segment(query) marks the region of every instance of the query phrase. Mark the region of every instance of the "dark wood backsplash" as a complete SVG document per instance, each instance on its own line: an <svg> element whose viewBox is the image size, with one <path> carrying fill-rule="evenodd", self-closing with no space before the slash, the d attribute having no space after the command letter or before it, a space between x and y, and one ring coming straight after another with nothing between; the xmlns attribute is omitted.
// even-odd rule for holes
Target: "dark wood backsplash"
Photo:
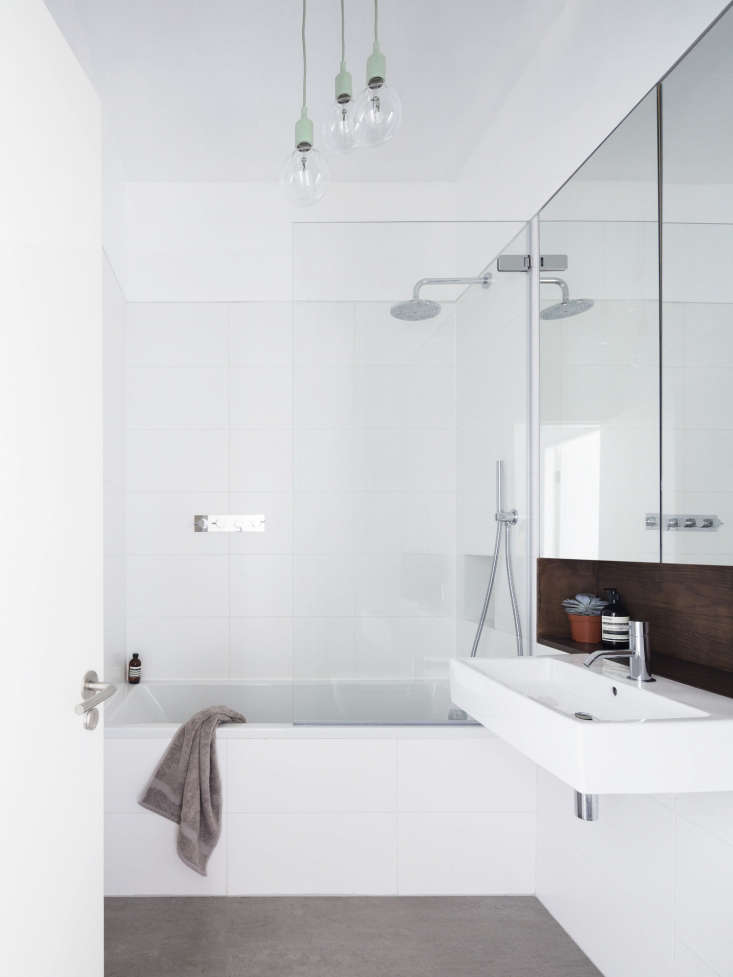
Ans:
<svg viewBox="0 0 733 977"><path fill-rule="evenodd" d="M549 559L540 558L537 569L537 640L559 649L574 652L588 652L588 647L575 644L570 639L569 622L561 604L562 600L579 592L602 594L606 588L614 587L619 590L632 618L649 621L653 672L691 685L733 697L733 567L719 566Z"/></svg>

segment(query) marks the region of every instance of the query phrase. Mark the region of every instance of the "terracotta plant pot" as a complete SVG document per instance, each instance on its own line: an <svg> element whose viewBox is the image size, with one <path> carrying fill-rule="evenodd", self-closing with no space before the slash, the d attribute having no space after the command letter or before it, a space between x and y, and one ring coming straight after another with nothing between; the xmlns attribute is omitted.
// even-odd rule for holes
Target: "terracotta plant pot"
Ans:
<svg viewBox="0 0 733 977"><path fill-rule="evenodd" d="M601 642L601 617L598 615L577 615L569 614L568 616L570 623L571 637L573 641L581 643L595 644Z"/></svg>

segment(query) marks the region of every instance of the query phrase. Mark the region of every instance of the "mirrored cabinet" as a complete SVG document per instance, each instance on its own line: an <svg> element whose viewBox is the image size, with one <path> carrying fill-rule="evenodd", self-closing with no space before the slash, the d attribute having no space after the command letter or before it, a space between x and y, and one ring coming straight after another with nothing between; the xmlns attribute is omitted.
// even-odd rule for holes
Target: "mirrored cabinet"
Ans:
<svg viewBox="0 0 733 977"><path fill-rule="evenodd" d="M733 9L713 27L605 141L540 212L541 251L567 256L567 271L541 275L540 400L541 556L574 559L733 565L733 273L733 109Z"/></svg>

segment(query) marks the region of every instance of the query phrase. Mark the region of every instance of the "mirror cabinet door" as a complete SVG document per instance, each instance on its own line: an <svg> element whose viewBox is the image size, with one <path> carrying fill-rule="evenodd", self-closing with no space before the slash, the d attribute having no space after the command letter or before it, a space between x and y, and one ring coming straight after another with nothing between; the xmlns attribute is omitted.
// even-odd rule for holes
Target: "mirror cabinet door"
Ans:
<svg viewBox="0 0 733 977"><path fill-rule="evenodd" d="M540 335L540 416L541 534L540 555L547 557L633 561L658 561L660 557L659 519L648 518L659 512L659 250L656 92L650 93L540 212L540 242L542 254L567 255L567 271L542 273Z"/></svg>
<svg viewBox="0 0 733 977"><path fill-rule="evenodd" d="M663 81L663 287L662 374L663 386L662 503L662 549L664 562L733 565L733 107L733 9L710 30Z"/></svg>

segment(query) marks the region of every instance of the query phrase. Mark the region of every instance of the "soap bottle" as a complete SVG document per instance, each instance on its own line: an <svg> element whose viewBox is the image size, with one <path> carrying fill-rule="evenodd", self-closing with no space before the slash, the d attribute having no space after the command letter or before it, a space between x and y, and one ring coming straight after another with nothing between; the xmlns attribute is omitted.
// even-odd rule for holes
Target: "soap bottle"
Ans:
<svg viewBox="0 0 733 977"><path fill-rule="evenodd" d="M139 653L133 653L133 654L128 666L128 674L127 676L129 684L140 684L141 678L142 664Z"/></svg>
<svg viewBox="0 0 733 977"><path fill-rule="evenodd" d="M620 593L614 588L605 589L605 599L608 605L603 609L601 620L602 642L604 648L624 650L629 648L629 613L622 601Z"/></svg>

